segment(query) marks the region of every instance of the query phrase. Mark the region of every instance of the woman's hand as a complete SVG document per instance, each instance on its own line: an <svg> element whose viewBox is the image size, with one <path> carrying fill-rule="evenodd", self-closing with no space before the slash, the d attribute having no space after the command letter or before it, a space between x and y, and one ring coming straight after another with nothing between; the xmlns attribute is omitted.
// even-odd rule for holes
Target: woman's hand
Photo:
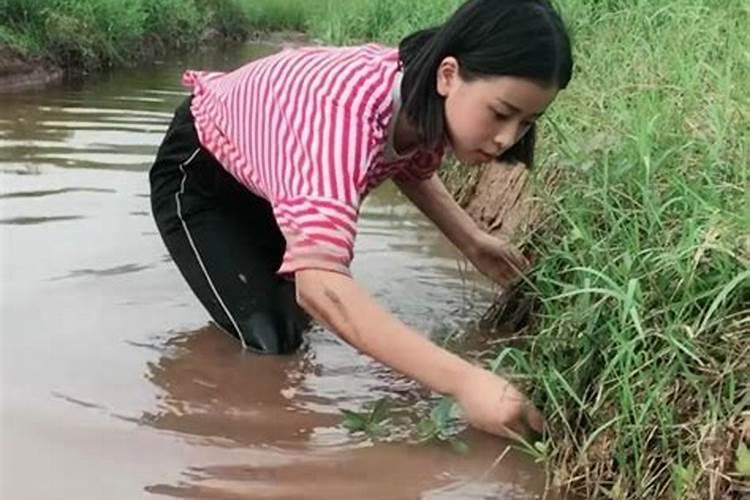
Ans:
<svg viewBox="0 0 750 500"><path fill-rule="evenodd" d="M480 229L475 222L458 204L437 175L433 175L430 179L421 181L405 181L396 179L396 183L409 199L429 218L433 221L453 244L484 274L494 281L507 288L520 278L528 267L528 263L521 253L507 240L493 237Z"/></svg>
<svg viewBox="0 0 750 500"><path fill-rule="evenodd" d="M541 414L528 400L525 396L506 380L489 371L475 367L463 381L458 392L454 395L467 421L474 427L492 434L509 437L513 437L514 433L526 437L531 429L541 434L544 424L544 420Z"/></svg>
<svg viewBox="0 0 750 500"><path fill-rule="evenodd" d="M520 250L506 239L493 236L477 229L470 245L465 254L478 270L491 279L505 288L509 287L519 281L529 267L529 263Z"/></svg>

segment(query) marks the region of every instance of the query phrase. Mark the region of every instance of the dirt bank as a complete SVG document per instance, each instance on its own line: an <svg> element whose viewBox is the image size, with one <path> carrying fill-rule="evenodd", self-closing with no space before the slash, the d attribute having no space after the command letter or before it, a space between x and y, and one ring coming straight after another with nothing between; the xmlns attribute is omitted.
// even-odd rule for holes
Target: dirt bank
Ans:
<svg viewBox="0 0 750 500"><path fill-rule="evenodd" d="M510 236L519 231L526 231L534 224L536 211L528 199L528 173L523 165L510 165L496 163L483 167L468 179L462 182L456 194L458 201L482 228L496 235Z"/></svg>
<svg viewBox="0 0 750 500"><path fill-rule="evenodd" d="M0 46L0 93L11 92L57 83L63 79L63 69L40 58L27 58L11 48Z"/></svg>
<svg viewBox="0 0 750 500"><path fill-rule="evenodd" d="M84 76L92 70L81 66L74 58L61 66L50 61L50 57L27 57L7 46L0 45L0 93L14 92L61 82L67 74L75 77ZM247 41L256 44L267 44L285 48L317 43L303 33L291 31L265 32L252 30L247 36ZM146 40L131 54L133 62L153 60L164 56L170 49L156 37L151 37ZM212 47L237 44L242 42L228 38L215 29L207 29L201 34L198 45L195 50L204 51ZM112 69L110 66L101 69Z"/></svg>

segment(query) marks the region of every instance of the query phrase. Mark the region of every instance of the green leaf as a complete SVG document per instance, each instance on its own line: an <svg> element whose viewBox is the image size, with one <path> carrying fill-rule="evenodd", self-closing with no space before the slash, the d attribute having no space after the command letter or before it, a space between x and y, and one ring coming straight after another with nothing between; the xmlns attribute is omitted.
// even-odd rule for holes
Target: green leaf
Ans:
<svg viewBox="0 0 750 500"><path fill-rule="evenodd" d="M342 423L343 426L352 432L363 431L367 428L367 419L365 416L355 412L347 410L341 410L344 415L344 419Z"/></svg>
<svg viewBox="0 0 750 500"><path fill-rule="evenodd" d="M382 398L376 402L371 412L370 417L370 421L374 423L378 423L384 421L388 418L389 402L387 398Z"/></svg>
<svg viewBox="0 0 750 500"><path fill-rule="evenodd" d="M390 433L389 429L384 425L388 422L386 421L375 423L370 423L365 430L368 435L373 438L385 437L389 435Z"/></svg>
<svg viewBox="0 0 750 500"><path fill-rule="evenodd" d="M437 430L435 423L429 419L424 419L419 421L416 428L417 434L421 440L427 440L433 438Z"/></svg>
<svg viewBox="0 0 750 500"><path fill-rule="evenodd" d="M469 451L469 447L467 443L457 438L452 438L448 441L454 452L461 454L467 454Z"/></svg>
<svg viewBox="0 0 750 500"><path fill-rule="evenodd" d="M735 468L738 473L746 477L750 477L750 450L745 443L741 441L736 452L736 457Z"/></svg>
<svg viewBox="0 0 750 500"><path fill-rule="evenodd" d="M534 449L542 455L546 456L547 455L549 450L548 447L547 443L543 441L538 441L534 443Z"/></svg>
<svg viewBox="0 0 750 500"><path fill-rule="evenodd" d="M690 463L687 467L680 464L675 464L673 467L674 498L682 498L688 490L695 482L697 473L695 464Z"/></svg>
<svg viewBox="0 0 750 500"><path fill-rule="evenodd" d="M431 410L431 417L437 426L441 428L447 426L450 421L452 412L453 405L453 401L449 398L444 398Z"/></svg>

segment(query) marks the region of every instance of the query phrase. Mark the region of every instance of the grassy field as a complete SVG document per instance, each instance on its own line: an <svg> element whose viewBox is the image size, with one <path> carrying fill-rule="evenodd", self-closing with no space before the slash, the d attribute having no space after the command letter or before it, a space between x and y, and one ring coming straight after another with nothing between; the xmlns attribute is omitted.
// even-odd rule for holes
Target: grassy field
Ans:
<svg viewBox="0 0 750 500"><path fill-rule="evenodd" d="M571 87L563 93L543 123L535 192L545 210L544 223L524 241L540 257L524 289L538 303L527 341L501 347L492 361L497 368L518 378L549 418L549 436L535 451L553 471L557 481L588 498L637 499L671 498L684 499L740 498L750 479L741 442L741 429L750 425L750 167L750 4L745 0L559 0L574 37L577 67ZM393 44L409 32L441 21L460 1L352 0L258 0L244 2L183 0L99 1L0 0L0 33L0 41L32 51L89 55L101 60L120 60L144 37L157 36L173 45L196 43L179 37L188 29L218 27L230 36L241 36L249 29L299 29L332 44L374 39Z"/></svg>

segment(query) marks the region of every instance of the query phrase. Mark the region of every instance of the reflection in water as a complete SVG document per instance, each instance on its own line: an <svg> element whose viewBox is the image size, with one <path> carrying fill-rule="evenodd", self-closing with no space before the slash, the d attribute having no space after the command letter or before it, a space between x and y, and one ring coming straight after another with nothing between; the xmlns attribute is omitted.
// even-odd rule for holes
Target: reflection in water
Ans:
<svg viewBox="0 0 750 500"><path fill-rule="evenodd" d="M233 69L248 60L278 49L270 45L247 46L242 50L213 50L190 55L190 63L175 58L168 63L99 76L99 81L89 80L79 89L59 88L0 96L0 103L3 107L3 116L0 120L0 140L4 141L0 153L0 169L23 167L27 169L56 167L130 170L143 171L149 168L154 156L154 145L159 143L171 118L173 110L186 94L180 83L179 75L187 66L225 70Z"/></svg>
<svg viewBox="0 0 750 500"><path fill-rule="evenodd" d="M6 111L9 119L4 126L3 147L0 151L0 167L22 165L29 169L56 166L82 168L112 168L134 170L146 170L153 158L153 145L155 138L163 133L171 116L168 110L134 110L123 103L121 109L108 107L113 103L102 100L102 109L93 108L94 102L88 101L80 108L75 106L76 100L64 94L58 89L40 105L35 95L19 95ZM176 102L184 94L175 86L172 97ZM123 91L132 92L135 87L123 87ZM94 94L91 98L96 98L96 92L90 90L82 93Z"/></svg>
<svg viewBox="0 0 750 500"><path fill-rule="evenodd" d="M233 449L244 452L261 451L235 462L188 466L178 484L156 484L145 487L148 492L180 498L232 499L250 498L326 500L332 498L385 499L528 499L537 485L531 484L528 464L509 453L507 442L468 430L465 435L471 451L464 457L441 445L378 444L347 438L339 425L340 418L335 401L317 398L321 412L306 409L310 393L305 387L308 377L337 377L315 361L312 348L284 357L267 357L238 351L234 340L208 327L172 338L157 361L148 365L147 377L161 390L156 411L142 413L139 423L161 430L176 433L196 446ZM316 437L325 433L342 435L337 446L332 446Z"/></svg>
<svg viewBox="0 0 750 500"><path fill-rule="evenodd" d="M143 413L140 422L158 429L174 431L186 436L203 438L206 444L234 446L266 445L304 446L306 439L316 427L334 425L337 419L329 415L316 415L314 419L307 411L293 404L291 399L296 392L306 372L314 371L310 353L306 350L284 357L255 355L241 350L234 338L220 332L218 327L210 326L192 333L179 335L169 340L165 351L156 362L148 363L146 377L162 391L157 410Z"/></svg>

